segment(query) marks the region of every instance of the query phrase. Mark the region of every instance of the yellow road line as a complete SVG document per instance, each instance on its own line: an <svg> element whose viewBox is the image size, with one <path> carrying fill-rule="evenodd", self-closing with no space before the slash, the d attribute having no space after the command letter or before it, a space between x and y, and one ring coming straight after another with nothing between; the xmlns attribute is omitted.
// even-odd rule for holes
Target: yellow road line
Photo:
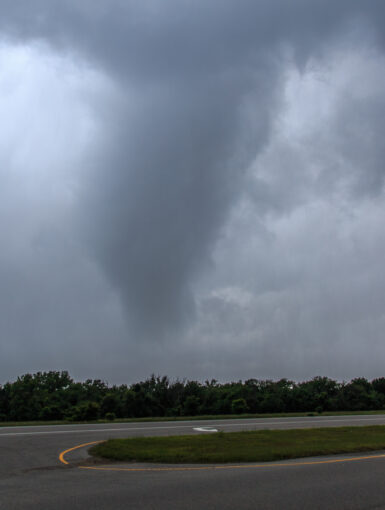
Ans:
<svg viewBox="0 0 385 510"><path fill-rule="evenodd" d="M234 465L218 465L208 466L186 467L159 467L137 468L102 467L88 466L79 466L80 469L84 469L104 471L152 471L188 471L211 470L238 469L263 468L270 467L270 468L279 467L287 467L311 465L327 464L366 460L384 458L385 458L385 454L381 454L379 455L373 455L357 457L347 458L332 459L320 461L305 461L297 462L275 463Z"/></svg>
<svg viewBox="0 0 385 510"><path fill-rule="evenodd" d="M307 461L276 463L251 464L229 465L220 465L185 467L154 467L132 468L108 467L84 466L77 466L81 469L104 471L125 471L132 472L155 471L189 471L212 470L235 469L244 469L274 467L287 467L313 465L330 464L365 460L385 458L385 454L380 454L376 455L370 455L364 456L313 461ZM61 452L58 459L64 464L68 465L70 463L63 458L67 453L83 447L103 442L99 440L78 445Z"/></svg>
<svg viewBox="0 0 385 510"><path fill-rule="evenodd" d="M77 449L94 444L96 444L102 442L102 441L98 440L100 441L95 441L86 443L73 447L61 452L59 456L59 460L64 464L68 465L69 463L69 462L65 460L64 456L68 453Z"/></svg>

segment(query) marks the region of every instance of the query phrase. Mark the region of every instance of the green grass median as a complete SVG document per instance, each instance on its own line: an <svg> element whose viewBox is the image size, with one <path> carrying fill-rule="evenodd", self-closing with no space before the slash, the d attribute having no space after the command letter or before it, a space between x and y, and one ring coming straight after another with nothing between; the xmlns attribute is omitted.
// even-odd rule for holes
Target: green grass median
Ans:
<svg viewBox="0 0 385 510"><path fill-rule="evenodd" d="M230 433L219 432L194 435L159 437L147 437L120 439L112 439L92 447L89 452L95 456L118 461L168 463L218 463L241 462L261 462L324 455L381 450L385 448L385 426L364 426L362 427L349 427L283 430L265 430Z"/></svg>

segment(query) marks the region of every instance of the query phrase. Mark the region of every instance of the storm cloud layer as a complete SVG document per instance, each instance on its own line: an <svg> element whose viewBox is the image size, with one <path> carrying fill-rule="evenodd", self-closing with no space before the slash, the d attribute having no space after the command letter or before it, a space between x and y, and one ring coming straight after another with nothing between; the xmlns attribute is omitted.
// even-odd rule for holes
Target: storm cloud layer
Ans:
<svg viewBox="0 0 385 510"><path fill-rule="evenodd" d="M382 268L385 243L383 182L384 176L385 59L384 50L385 7L381 1L246 1L143 2L101 1L4 1L0 12L0 227L3 241L0 256L0 352L3 378L11 378L24 371L65 368L79 376L103 377L115 381L143 377L152 372L201 378L289 377L295 379L323 374L339 378L382 375L385 282Z"/></svg>

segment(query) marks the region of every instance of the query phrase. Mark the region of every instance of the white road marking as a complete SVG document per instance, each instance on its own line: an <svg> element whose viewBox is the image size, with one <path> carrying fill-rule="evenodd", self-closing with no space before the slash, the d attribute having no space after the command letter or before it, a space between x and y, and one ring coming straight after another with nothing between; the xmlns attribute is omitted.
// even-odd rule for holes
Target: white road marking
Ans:
<svg viewBox="0 0 385 510"><path fill-rule="evenodd" d="M218 430L214 428L204 427L197 427L192 429L199 432L218 432Z"/></svg>

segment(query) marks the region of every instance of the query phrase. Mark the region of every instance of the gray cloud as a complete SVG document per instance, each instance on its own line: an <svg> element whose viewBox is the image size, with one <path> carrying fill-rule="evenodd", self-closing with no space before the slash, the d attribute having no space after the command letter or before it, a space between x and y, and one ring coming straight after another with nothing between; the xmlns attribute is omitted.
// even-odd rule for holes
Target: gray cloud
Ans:
<svg viewBox="0 0 385 510"><path fill-rule="evenodd" d="M340 284L350 279L340 271L354 255L350 249L335 262L335 271L328 275L326 289L314 291L328 273L330 252L328 247L316 268L309 260L316 256L321 238L314 235L314 226L322 217L310 215L314 206L326 222L324 236L337 235L336 244L344 254L345 245L331 227L336 220L348 228L348 215L339 213L327 215L319 203L351 208L382 196L383 172L382 127L383 94L379 88L357 86L362 77L356 69L372 73L374 80L383 78L376 63L381 60L385 9L382 2L341 1L336 4L322 1L175 2L162 3L66 1L7 2L3 2L0 28L6 44L34 44L38 52L53 52L104 83L98 92L82 92L80 101L87 105L97 126L81 155L69 164L75 185L68 213L53 221L66 233L62 236L48 227L42 259L28 253L18 265L5 259L2 266L7 291L1 296L11 324L3 328L11 338L33 337L32 344L44 350L59 326L63 343L84 336L84 345L105 345L110 341L119 354L111 358L111 365L120 363L119 358L136 356L144 370L176 367L167 360L171 351L178 366L192 365L191 371L204 378L204 370L234 375L268 367L266 371L278 377L286 359L288 375L302 374L301 364L311 356L321 356L324 339L352 323L359 310L367 317L368 309L358 300L349 307L350 291L357 297L361 288L369 293L373 276L344 293L333 284L335 276ZM331 111L324 114L309 103L285 97L288 72L310 77L312 65L338 81L317 91L326 97ZM41 277L53 288L31 307L32 296L20 312L37 332L33 335L10 318L20 305L21 265L38 277L28 282L26 294L36 292ZM356 81L339 84L338 66L330 63L372 47L374 67L370 70L362 60L353 61L344 73ZM295 103L302 116L315 109L307 135L295 133L295 115L285 114L286 102ZM48 324L42 320L38 310L46 311L50 297L61 293L60 313L51 309ZM38 231L51 213L61 208L49 202L46 210L38 204ZM272 360L261 365L248 361L250 348ZM235 370L225 369L243 337ZM115 311L100 314L104 292ZM127 325L123 324L119 302L110 296L114 288L120 296ZM114 321L118 326L111 340L105 340ZM290 126L279 128L282 115L287 117ZM374 301L380 304L383 294L378 287ZM360 265L372 258L364 249ZM279 257L280 249L288 253L284 264ZM80 282L75 298L70 284ZM148 352L158 352L157 367ZM164 340L163 353L153 341ZM75 141L68 125L63 131ZM98 277L93 259L103 271ZM295 223L302 213L308 221ZM333 309L341 311L328 317L334 299ZM26 239L21 226L17 235ZM8 299L10 288L16 301ZM153 340L148 348L142 340ZM58 268L65 274L57 279Z"/></svg>

